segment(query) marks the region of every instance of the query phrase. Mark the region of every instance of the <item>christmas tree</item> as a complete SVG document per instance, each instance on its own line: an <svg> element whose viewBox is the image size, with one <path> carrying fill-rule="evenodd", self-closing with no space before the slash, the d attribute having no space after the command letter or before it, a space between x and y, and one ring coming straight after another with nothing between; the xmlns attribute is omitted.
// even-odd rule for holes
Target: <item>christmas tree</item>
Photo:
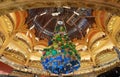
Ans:
<svg viewBox="0 0 120 77"><path fill-rule="evenodd" d="M55 28L53 37L52 38L48 43L49 46L43 50L43 56L41 57L41 61L43 66L45 70L49 71L50 73L59 74L67 74L73 72L79 68L80 66L80 56L78 54L76 49L74 48L76 47L70 40L67 34L66 28L63 24L63 21L58 21L58 22Z"/></svg>

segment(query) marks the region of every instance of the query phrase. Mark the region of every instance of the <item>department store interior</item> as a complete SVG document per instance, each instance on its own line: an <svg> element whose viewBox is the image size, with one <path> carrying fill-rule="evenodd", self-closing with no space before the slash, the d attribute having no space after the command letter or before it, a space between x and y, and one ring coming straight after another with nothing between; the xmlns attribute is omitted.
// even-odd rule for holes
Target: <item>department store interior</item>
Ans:
<svg viewBox="0 0 120 77"><path fill-rule="evenodd" d="M0 77L120 77L120 0L0 0Z"/></svg>

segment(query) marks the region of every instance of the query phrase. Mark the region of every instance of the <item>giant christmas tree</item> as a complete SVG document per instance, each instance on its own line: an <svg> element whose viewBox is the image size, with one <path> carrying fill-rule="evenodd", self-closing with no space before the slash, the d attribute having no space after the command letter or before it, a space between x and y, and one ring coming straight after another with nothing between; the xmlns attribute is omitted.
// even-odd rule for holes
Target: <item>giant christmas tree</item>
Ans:
<svg viewBox="0 0 120 77"><path fill-rule="evenodd" d="M77 50L75 49L75 45L71 42L67 34L66 28L63 23L62 21L58 21L54 31L54 34L52 38L48 43L49 46L43 50L43 56L41 57L41 61L43 66L45 70L49 71L50 73L59 74L67 74L73 72L79 68L80 66L80 57L77 53Z"/></svg>

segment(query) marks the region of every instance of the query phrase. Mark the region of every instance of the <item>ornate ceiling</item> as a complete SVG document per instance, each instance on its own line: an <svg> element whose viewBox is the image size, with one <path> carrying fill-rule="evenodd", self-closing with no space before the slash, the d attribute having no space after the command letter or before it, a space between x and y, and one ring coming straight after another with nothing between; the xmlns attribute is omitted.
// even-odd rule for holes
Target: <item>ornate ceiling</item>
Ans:
<svg viewBox="0 0 120 77"><path fill-rule="evenodd" d="M93 72L100 73L110 69L118 65L119 63L119 55L118 55L120 47L120 26L119 28L120 22L119 9L120 5L119 4L119 0L100 0L102 1L94 0L83 0L85 1L79 0L70 1L64 0L51 0L53 1L47 0L42 1L40 0L34 0L36 1L30 0L10 0L12 1L3 0L0 4L1 9L0 14L1 14L0 19L0 61L1 61L11 66L16 70L33 73L39 74L50 75L49 72L45 71L42 66L40 62L40 58L42 54L41 50L46 47L47 47L48 43L48 41L51 37L57 20L60 19L64 21L71 40L76 46L77 51L78 50L79 54L81 57L81 68L77 71L74 72L75 75L85 74ZM73 73L70 74L67 75L73 75ZM56 14L60 13L61 14L57 15ZM80 23L83 22L85 23Z"/></svg>

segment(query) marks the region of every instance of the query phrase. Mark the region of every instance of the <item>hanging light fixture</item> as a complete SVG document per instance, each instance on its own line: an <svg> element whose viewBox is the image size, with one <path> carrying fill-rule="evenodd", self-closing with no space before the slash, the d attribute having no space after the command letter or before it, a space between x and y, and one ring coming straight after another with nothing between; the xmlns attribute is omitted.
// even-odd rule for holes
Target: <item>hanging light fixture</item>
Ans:
<svg viewBox="0 0 120 77"><path fill-rule="evenodd" d="M60 77L63 74L67 74L73 72L78 69L79 69L80 65L80 56L78 54L76 48L75 50L75 45L71 42L67 34L66 27L64 26L64 22L62 21L57 21L57 23L54 30L54 34L52 38L49 42L49 44L48 42L49 46L43 50L43 56L41 58L41 62L45 70L51 72L49 73L58 74Z"/></svg>

